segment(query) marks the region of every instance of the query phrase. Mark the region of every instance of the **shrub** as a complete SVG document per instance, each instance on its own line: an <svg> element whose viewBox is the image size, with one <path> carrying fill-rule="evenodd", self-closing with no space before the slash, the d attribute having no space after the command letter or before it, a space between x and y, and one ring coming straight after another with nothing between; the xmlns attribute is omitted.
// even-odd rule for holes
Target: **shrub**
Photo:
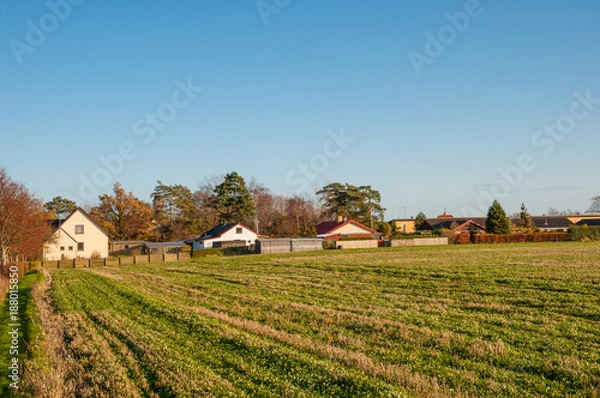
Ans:
<svg viewBox="0 0 600 398"><path fill-rule="evenodd" d="M447 237L448 239L448 243L451 244L455 244L457 239L457 235L453 230L447 229L439 229L438 232L440 237Z"/></svg>
<svg viewBox="0 0 600 398"><path fill-rule="evenodd" d="M93 251L90 256L91 259L100 259L101 257L101 253L98 251Z"/></svg>
<svg viewBox="0 0 600 398"><path fill-rule="evenodd" d="M589 240L596 241L600 240L600 226L590 226L585 225L581 226L574 226L568 229L572 240L577 241L587 241Z"/></svg>
<svg viewBox="0 0 600 398"><path fill-rule="evenodd" d="M331 241L325 240L323 242L323 249L326 250L331 250L336 249L336 241L334 240L329 240Z"/></svg>
<svg viewBox="0 0 600 398"><path fill-rule="evenodd" d="M568 233L556 232L550 232L546 233L516 234L478 234L472 235L471 243L480 244L487 244L510 243L541 242L559 242L570 241L571 237ZM457 241L457 243L464 243L461 237Z"/></svg>

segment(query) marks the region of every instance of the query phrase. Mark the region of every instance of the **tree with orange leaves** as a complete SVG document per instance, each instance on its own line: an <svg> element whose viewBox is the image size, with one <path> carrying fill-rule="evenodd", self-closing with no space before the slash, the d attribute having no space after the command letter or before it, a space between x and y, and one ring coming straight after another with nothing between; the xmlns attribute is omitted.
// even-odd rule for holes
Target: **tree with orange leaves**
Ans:
<svg viewBox="0 0 600 398"><path fill-rule="evenodd" d="M101 203L92 209L90 215L108 233L111 240L155 240L157 236L154 230L154 225L152 217L152 210L150 205L134 196L132 192L127 193L122 187L120 183L116 182L113 189L114 195L105 194L99 197Z"/></svg>
<svg viewBox="0 0 600 398"><path fill-rule="evenodd" d="M44 244L50 240L52 235L52 230L48 221L48 215L43 206L42 201L34 196L23 184L13 181L4 168L0 170L0 261L3 266L7 262L36 258L42 254Z"/></svg>

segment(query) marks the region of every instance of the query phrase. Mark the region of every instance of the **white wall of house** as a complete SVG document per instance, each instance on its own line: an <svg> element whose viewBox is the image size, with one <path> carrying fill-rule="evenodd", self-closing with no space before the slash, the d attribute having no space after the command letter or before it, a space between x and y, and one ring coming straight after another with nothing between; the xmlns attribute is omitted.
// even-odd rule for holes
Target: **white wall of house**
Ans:
<svg viewBox="0 0 600 398"><path fill-rule="evenodd" d="M193 246L193 250L199 250L212 248L214 242L236 241L241 240L246 241L246 244L249 245L254 244L257 238L257 234L243 226L237 224L237 226L224 233L222 236L204 240L199 242L194 239Z"/></svg>
<svg viewBox="0 0 600 398"><path fill-rule="evenodd" d="M368 234L373 233L370 231L365 229L350 223L349 223L333 231L333 234L340 234L344 235L349 234L347 235L358 234Z"/></svg>
<svg viewBox="0 0 600 398"><path fill-rule="evenodd" d="M71 259L79 257L82 258L90 258L93 253L99 253L101 258L108 257L109 248L108 241L108 235L94 223L80 210L76 210L73 214L64 221L60 228L54 234L55 242L45 245L44 252L44 259L51 260Z"/></svg>

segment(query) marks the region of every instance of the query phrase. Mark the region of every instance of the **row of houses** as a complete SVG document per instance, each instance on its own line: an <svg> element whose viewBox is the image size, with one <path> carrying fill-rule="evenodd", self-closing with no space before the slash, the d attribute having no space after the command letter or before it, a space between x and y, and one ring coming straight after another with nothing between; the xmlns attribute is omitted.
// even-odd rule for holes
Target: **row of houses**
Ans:
<svg viewBox="0 0 600 398"><path fill-rule="evenodd" d="M433 231L442 229L451 230L457 233L486 233L486 217L480 217L467 218L461 217L455 217L445 212L435 218L426 218L420 226L416 227L414 218L408 219L395 219L389 222L397 231L405 233L413 233L419 231ZM600 226L600 215L575 215L573 216L531 216L530 219L531 226L543 232L548 232L567 231L570 227L586 225L591 226ZM510 221L515 228L523 227L523 220L519 218L515 218Z"/></svg>
<svg viewBox="0 0 600 398"><path fill-rule="evenodd" d="M174 242L157 242L133 241L119 242L109 241L109 235L83 209L79 208L66 219L51 221L54 231L53 240L44 247L43 258L47 260L58 260L80 258L106 258L110 255L129 254L160 254L175 253L187 250L201 250L215 248L248 247L254 252L265 253L274 253L321 250L323 240L336 241L347 239L357 239L370 238L382 240L383 236L375 230L356 221L341 219L322 222L316 226L317 237L313 238L293 239L271 239L259 236L257 232L241 224L220 224L196 238ZM396 231L409 234L418 231L450 230L457 234L466 233L485 233L486 218L457 218L445 212L435 218L427 218L417 227L414 219L396 219L389 222ZM586 225L595 226L600 225L600 215L579 215L575 216L531 216L531 225L542 231L565 231L573 225ZM521 219L514 219L512 224L520 227Z"/></svg>

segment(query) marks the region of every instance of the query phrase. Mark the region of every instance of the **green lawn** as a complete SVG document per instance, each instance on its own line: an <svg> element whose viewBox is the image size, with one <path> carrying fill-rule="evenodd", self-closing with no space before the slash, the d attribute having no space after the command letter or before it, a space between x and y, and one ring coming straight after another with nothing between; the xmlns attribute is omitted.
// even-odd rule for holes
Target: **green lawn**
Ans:
<svg viewBox="0 0 600 398"><path fill-rule="evenodd" d="M75 361L66 377L83 396L172 396L370 397L434 396L591 397L600 396L600 243L554 243L483 246L422 247L357 251L342 250L303 254L204 259L157 265L55 271L50 292L64 328L64 352Z"/></svg>

